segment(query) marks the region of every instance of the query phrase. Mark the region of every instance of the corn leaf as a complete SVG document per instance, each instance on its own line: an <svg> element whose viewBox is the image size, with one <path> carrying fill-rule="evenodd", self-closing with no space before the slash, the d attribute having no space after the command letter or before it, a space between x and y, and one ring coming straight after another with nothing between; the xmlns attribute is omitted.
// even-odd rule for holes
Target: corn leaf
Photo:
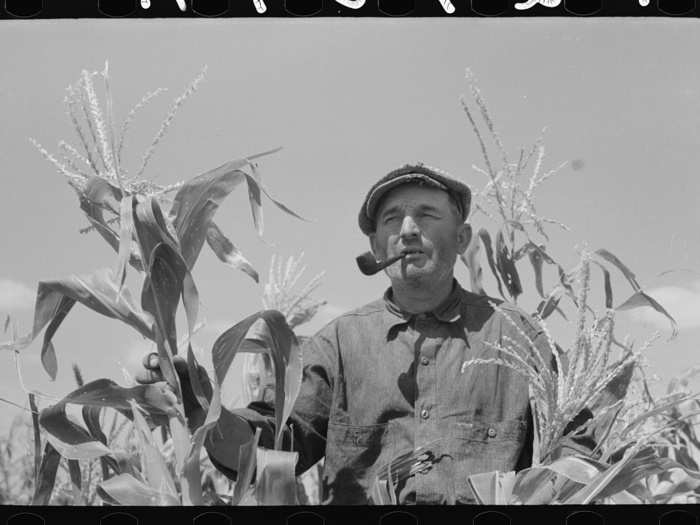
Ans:
<svg viewBox="0 0 700 525"><path fill-rule="evenodd" d="M38 480L41 463L41 439L39 421L39 411L36 402L34 393L29 393L28 397L31 413L34 443L34 486L36 487Z"/></svg>
<svg viewBox="0 0 700 525"><path fill-rule="evenodd" d="M120 203L120 229L118 257L114 274L117 285L120 293L125 282L126 276L126 268L131 252L132 238L134 225L133 218L133 196L124 196Z"/></svg>
<svg viewBox="0 0 700 525"><path fill-rule="evenodd" d="M564 319L568 318L558 306L561 296L561 292L564 290L576 305L576 300L575 295L568 278L562 266L559 264L547 253L544 245L538 245L531 241L528 241L515 252L512 258L514 262L528 254L535 273L537 291L544 300L540 302L537 310L543 319L547 317L556 310ZM542 274L542 267L544 262L556 267L560 281L561 290L559 290L559 285L552 290L545 299L543 291ZM547 315L542 315L545 311Z"/></svg>
<svg viewBox="0 0 700 525"><path fill-rule="evenodd" d="M212 358L216 379L219 384L222 384L237 352L241 349L241 346L250 328L260 317L260 313L256 313L249 316L222 333L215 342L212 349Z"/></svg>
<svg viewBox="0 0 700 525"><path fill-rule="evenodd" d="M253 218L254 225L258 235L262 237L264 228L263 221L263 215L261 195L261 190L255 179L246 174L246 178L249 201Z"/></svg>
<svg viewBox="0 0 700 525"><path fill-rule="evenodd" d="M160 243L154 247L149 259L149 269L148 273L149 285L144 287L142 294L142 306L144 310L152 314L156 323L156 339L161 368L164 377L176 393L178 399L182 399L181 388L172 358L177 352L176 313L180 297L182 297L188 321L188 326L191 337L197 313L199 301L197 289L184 261L177 251L166 243Z"/></svg>
<svg viewBox="0 0 700 525"><path fill-rule="evenodd" d="M671 499L681 494L696 493L700 487L700 481L691 477L685 476L685 477L676 482L671 481L664 485L662 489L656 488L653 494L651 497L654 504L664 504L669 503Z"/></svg>
<svg viewBox="0 0 700 525"><path fill-rule="evenodd" d="M272 450L257 448L257 459L256 498L259 505L297 505L295 468L298 460L298 453L278 450Z"/></svg>
<svg viewBox="0 0 700 525"><path fill-rule="evenodd" d="M139 245L140 251L145 256L151 253L158 243L165 243L171 246L175 251L179 251L180 245L174 226L169 218L165 216L156 197L150 196L146 197L138 195L134 197L132 210L134 231Z"/></svg>
<svg viewBox="0 0 700 525"><path fill-rule="evenodd" d="M211 405L209 404L206 417L204 422L194 433L191 440L191 444L188 451L184 462L182 475L187 481L187 500L195 505L203 505L203 499L200 468L201 466L200 453L205 440L208 433L218 421L221 413L221 402L220 389L219 384L214 381Z"/></svg>
<svg viewBox="0 0 700 525"><path fill-rule="evenodd" d="M75 300L69 297L63 296L60 301L54 315L49 324L45 332L40 356L43 367L49 374L52 380L55 380L58 368L56 354L52 339L61 324L76 302Z"/></svg>
<svg viewBox="0 0 700 525"><path fill-rule="evenodd" d="M522 287L515 263L506 244L502 230L499 230L496 240L496 266L511 297L515 300L522 292Z"/></svg>
<svg viewBox="0 0 700 525"><path fill-rule="evenodd" d="M468 478L468 484L476 499L478 504L486 505L504 504L497 501L496 487L498 474L497 470L492 472L481 473L470 475Z"/></svg>
<svg viewBox="0 0 700 525"><path fill-rule="evenodd" d="M43 506L48 505L55 483L56 475L61 457L59 453L48 441L45 446L38 477L32 500L32 505L36 505Z"/></svg>
<svg viewBox="0 0 700 525"><path fill-rule="evenodd" d="M491 239L489 232L485 229L481 228L478 233L478 235L484 246L488 264L497 282L499 293L501 297L505 298L503 291L499 274L494 257L494 254Z"/></svg>
<svg viewBox="0 0 700 525"><path fill-rule="evenodd" d="M536 313L540 318L545 319L551 315L554 311L558 311L566 320L566 317L562 311L558 307L563 292L559 288L555 288L546 299L540 302L536 310Z"/></svg>
<svg viewBox="0 0 700 525"><path fill-rule="evenodd" d="M578 307L578 303L572 286L570 277L569 277L561 266L557 267L560 284L567 295L572 301L576 307Z"/></svg>
<svg viewBox="0 0 700 525"><path fill-rule="evenodd" d="M301 388L303 372L302 354L301 347L298 343L294 334L285 323L285 327L279 329L282 331L287 328L291 337L288 342L289 346L289 352L284 372L284 397L283 412L281 420L282 425L289 418ZM280 428L278 431L278 439L279 445L281 448L282 433ZM281 344L288 344L284 339Z"/></svg>
<svg viewBox="0 0 700 525"><path fill-rule="evenodd" d="M107 445L107 439L100 425L100 419L101 407L91 406L83 406L82 411L83 420L84 420L88 431L94 439L106 445ZM107 479L110 477L109 468L109 462L102 456L100 460L103 479Z"/></svg>
<svg viewBox="0 0 700 525"><path fill-rule="evenodd" d="M47 439L60 454L69 459L91 459L107 455L112 453L106 443L94 438L89 431L70 419L66 412L67 399L57 404L42 410L39 416L39 423L47 433Z"/></svg>
<svg viewBox="0 0 700 525"><path fill-rule="evenodd" d="M388 485L388 479L375 478L375 480L369 494L370 501L375 505L387 505L391 504L392 497Z"/></svg>
<svg viewBox="0 0 700 525"><path fill-rule="evenodd" d="M616 308L617 311L621 311L630 310L642 307L650 307L665 316L670 321L672 329L672 338L675 338L678 334L678 326L674 318L653 298L640 290L635 293L623 303Z"/></svg>
<svg viewBox="0 0 700 525"><path fill-rule="evenodd" d="M636 364L633 360L621 369L617 375L606 385L602 393L596 399L593 405L589 407L594 414L621 401L626 397L628 388L631 382ZM611 369L617 368L619 361L609 367Z"/></svg>
<svg viewBox="0 0 700 525"><path fill-rule="evenodd" d="M252 346L244 344L249 331L258 320L256 333L249 337L255 342L254 351L263 351L268 352L274 365L275 379L275 405L276 429L275 448L280 449L284 424L289 416L301 386L302 367L301 362L301 351L294 333L289 327L283 315L275 310L265 310L250 316L222 334L213 345L212 357L217 380L221 385L237 351L250 351Z"/></svg>
<svg viewBox="0 0 700 525"><path fill-rule="evenodd" d="M177 233L182 249L182 254L189 269L193 267L204 243L210 222L223 201L239 184L245 180L245 173L240 169L247 164L245 160L236 160L225 164L187 181L178 191L174 198L169 214Z"/></svg>
<svg viewBox="0 0 700 525"><path fill-rule="evenodd" d="M518 472L513 489L512 503L529 504L550 504L579 490L596 476L605 466L588 458L573 456L567 456L556 460L550 464L533 467Z"/></svg>
<svg viewBox="0 0 700 525"><path fill-rule="evenodd" d="M120 474L100 483L97 487L97 492L100 497L107 502L120 505L135 506L176 506L180 505L178 499L165 492L157 491L140 481L130 474Z"/></svg>
<svg viewBox="0 0 700 525"><path fill-rule="evenodd" d="M623 490L623 491L617 493L610 497L612 503L616 504L629 505L635 505L644 503L641 499L627 491Z"/></svg>
<svg viewBox="0 0 700 525"><path fill-rule="evenodd" d="M148 283L142 290L141 303L142 308L153 316L161 336L168 342L171 354L177 354L176 313L183 291L183 283L184 275L187 270L178 254L171 247L164 243L159 243L149 252ZM169 383L168 371L164 370L164 375ZM171 356L168 361L173 361ZM165 357L160 355L161 359Z"/></svg>
<svg viewBox="0 0 700 525"><path fill-rule="evenodd" d="M66 413L66 406L67 402L65 399L59 403L42 410L39 416L39 423L48 434L47 437L62 455L70 459L78 459L89 456L91 458L111 453L109 448L93 438L87 430L70 419Z"/></svg>
<svg viewBox="0 0 700 525"><path fill-rule="evenodd" d="M603 488L600 491L596 498L601 498L610 497L626 489L637 482L656 474L660 474L676 468L681 469L687 475L696 480L700 480L700 472L685 468L679 463L668 458L659 457L651 447L639 451L630 458L620 470L616 476Z"/></svg>
<svg viewBox="0 0 700 525"><path fill-rule="evenodd" d="M69 394L58 403L41 411L39 422L46 431L49 439L64 457L75 459L91 459L113 453L106 445L104 435L95 431L93 425L84 417L87 429L77 424L68 417L65 410L68 403L90 407L108 407L118 410L131 419L131 402L135 400L148 414L151 428L155 427L156 423L162 424L167 417L178 414L177 400L172 392L164 382L127 388L122 387L108 379L99 379L86 384ZM121 471L118 465L106 456L105 461L116 473Z"/></svg>
<svg viewBox="0 0 700 525"><path fill-rule="evenodd" d="M234 268L242 271L250 276L256 283L260 282L258 273L249 262L236 247L223 233L215 222L211 221L207 231L206 240L210 247L221 261Z"/></svg>
<svg viewBox="0 0 700 525"><path fill-rule="evenodd" d="M112 456L104 456L100 459L105 459L116 475L123 474L129 474L141 480L140 471L139 458L135 455L120 451L115 451ZM105 481L110 478L104 478Z"/></svg>
<svg viewBox="0 0 700 525"><path fill-rule="evenodd" d="M0 350L8 350L18 352L29 346L36 337L44 328L49 323L55 318L59 319L58 324L65 316L65 312L68 307L67 302L64 302L60 294L54 293L45 287L41 287L41 282L37 294L35 309L33 328L31 332L18 339L13 333L13 340L0 345ZM54 380L56 372L55 353L49 337L48 344L45 340L44 345L48 357L42 358L42 362L47 361L44 365Z"/></svg>
<svg viewBox="0 0 700 525"><path fill-rule="evenodd" d="M468 483L471 490L479 504L496 505L505 505L509 504L512 498L512 493L516 479L516 474L513 470L509 472L491 472L475 474L468 477Z"/></svg>
<svg viewBox="0 0 700 525"><path fill-rule="evenodd" d="M301 220L307 221L295 212L282 203L271 196L263 184L260 174L256 168L256 166L247 159L247 164L251 169L252 176L246 173L246 180L248 184L249 191L249 195L251 206L255 205L256 207L260 207L260 190L280 209L288 214L293 216ZM259 234L262 235L262 210L261 206L259 210L260 216L260 227ZM272 151L277 151L282 148L277 149ZM255 188L251 191L251 187ZM256 213L254 209L253 213Z"/></svg>
<svg viewBox="0 0 700 525"><path fill-rule="evenodd" d="M250 487L256 470L257 461L257 452L261 429L257 427L254 436L247 442L239 447L237 478L234 488L231 505L238 505L242 500L247 491Z"/></svg>
<svg viewBox="0 0 700 525"><path fill-rule="evenodd" d="M116 202L122 200L122 193L120 189L112 185L103 178L96 176L90 176L86 185L85 190L80 199L80 207L86 214L89 221L115 251L119 252L119 238L115 231L108 224L104 218L103 209L109 209L115 213L118 213L115 206L110 203L110 198Z"/></svg>
<svg viewBox="0 0 700 525"><path fill-rule="evenodd" d="M70 477L74 495L74 504L76 504L75 500L79 500L77 504L85 505L86 503L83 499L81 494L82 478L82 474L80 468L80 464L78 460L69 459L68 461L69 475Z"/></svg>
<svg viewBox="0 0 700 525"><path fill-rule="evenodd" d="M72 276L67 279L56 281L39 282L39 291L42 292L42 287L48 290L71 298L81 303L102 315L120 320L133 327L144 337L153 339L152 324L152 319L134 305L128 290L123 289L120 297L113 276L110 269L102 269L85 276Z"/></svg>
<svg viewBox="0 0 700 525"><path fill-rule="evenodd" d="M516 478L516 471L508 471L510 472L500 473L497 480L497 497L499 501L502 501L506 504L510 502L512 498L512 492Z"/></svg>
<svg viewBox="0 0 700 525"><path fill-rule="evenodd" d="M146 337L153 338L150 317L135 307L132 302L128 290L124 289L119 297L110 269L103 269L91 274L80 276L73 275L65 279L39 282L35 306L33 328L29 334L17 340L0 345L0 350L7 349L19 351L27 347L49 323L42 347L42 365L53 380L56 376L57 364L52 339L60 325L74 304L78 302L103 315L120 320L134 328Z"/></svg>
<svg viewBox="0 0 700 525"><path fill-rule="evenodd" d="M519 248L515 250L512 257L515 262L519 261L523 256L529 253L532 249L532 243L529 242L524 244Z"/></svg>
<svg viewBox="0 0 700 525"><path fill-rule="evenodd" d="M591 481L601 472L606 468L605 464L593 460L585 457L572 455L559 458L550 464L539 467L550 470L558 475L580 484L583 485Z"/></svg>
<svg viewBox="0 0 700 525"><path fill-rule="evenodd" d="M88 383L66 396L63 401L74 404L117 409L128 414L131 408L131 401L135 401L150 415L174 416L176 412L176 399L163 381L145 385L138 385L131 387L123 387L108 379L102 378Z"/></svg>
<svg viewBox="0 0 700 525"><path fill-rule="evenodd" d="M202 382L203 379L209 381L208 376L204 377L199 372L199 365L195 357L191 344L188 344L187 359L187 364L188 376L190 380L190 384L192 391L200 405L205 411L209 412L209 401L205 392Z"/></svg>
<svg viewBox="0 0 700 525"><path fill-rule="evenodd" d="M658 404L651 409L638 416L630 422L626 426L621 433L621 438L624 438L644 421L651 417L655 416L673 408L683 401L687 400L690 396L682 393L678 393L669 396L664 403Z"/></svg>
<svg viewBox="0 0 700 525"><path fill-rule="evenodd" d="M260 319L252 325L246 339L243 343L242 348L246 347L245 343L252 343L264 348L271 358L274 366L275 378L275 400L276 430L275 449L281 449L282 435L285 423L290 415L301 385L302 371L300 347L294 334L287 324L283 315L275 310L268 310L261 313Z"/></svg>
<svg viewBox="0 0 700 525"><path fill-rule="evenodd" d="M511 503L515 503L532 505L539 504L551 504L555 499L558 493L556 484L557 474L552 470L540 466L525 469L518 472L513 487L512 492Z"/></svg>
<svg viewBox="0 0 700 525"><path fill-rule="evenodd" d="M605 301L605 306L609 309L613 308L613 294L612 290L611 279L609 271L601 264L596 261L592 261L600 268L603 273L604 279Z"/></svg>
<svg viewBox="0 0 700 525"><path fill-rule="evenodd" d="M180 493L183 506L195 504L189 499L191 490L189 485L190 480L182 475L187 453L189 449L191 436L187 426L187 422L183 415L182 417L172 417L169 419L168 426L172 440L173 448L175 459L175 470L178 475L180 482ZM199 479L196 483L200 483Z"/></svg>
<svg viewBox="0 0 700 525"><path fill-rule="evenodd" d="M180 383L173 362L173 356L178 352L175 316L181 295L187 318L190 338L196 321L199 303L198 293L187 265L182 256L176 230L169 219L164 216L156 199L151 197L144 200L135 199L134 216L134 224L141 253L148 254L148 269L142 290L141 301L142 308L153 316L156 324L155 337L162 370L164 377L176 393L179 400L182 396Z"/></svg>
<svg viewBox="0 0 700 525"><path fill-rule="evenodd" d="M607 250L605 249L597 249L594 253L615 266L621 271L635 291L636 292L640 291L641 288L633 272L625 265L621 262L619 258Z"/></svg>
<svg viewBox="0 0 700 525"><path fill-rule="evenodd" d="M175 236L175 230L168 224L166 229L161 225L157 225L164 241L155 245L149 258L149 269L142 295L142 307L152 313L156 322L156 340L162 371L165 379L175 392L178 400L176 416L169 419L168 423L173 443L176 461L175 468L179 475L183 473L190 448L190 437L184 412L182 389L172 356L177 353L176 313L181 295L188 324L188 341L190 341L193 333L199 306L198 292L188 268L179 251L179 242ZM182 503L186 505L202 504L199 463L194 472L193 467L180 477ZM190 377L190 383L203 394L198 372ZM194 356L188 355L188 361L192 361ZM188 342L188 350L191 355L191 346Z"/></svg>
<svg viewBox="0 0 700 525"><path fill-rule="evenodd" d="M179 384L172 361L172 356L177 353L177 335L175 329L175 314L182 290L183 276L179 271L180 247L172 225L163 215L157 200L151 197L143 199L135 198L133 203L134 227L140 251L145 257L147 270L141 293L141 308L152 315L157 326L156 341L163 375L168 383L174 388L177 395L181 397Z"/></svg>
<svg viewBox="0 0 700 525"><path fill-rule="evenodd" d="M544 297L543 286L542 273L543 259L541 254L539 250L530 250L528 254L531 264L532 264L535 276L535 285L540 297Z"/></svg>
<svg viewBox="0 0 700 525"><path fill-rule="evenodd" d="M46 436L47 441L56 449L61 456L68 459L83 460L90 460L111 454L111 450L101 443L90 438L86 437L85 441L73 444L64 442L56 437L54 434L48 433Z"/></svg>
<svg viewBox="0 0 700 525"><path fill-rule="evenodd" d="M633 446L626 450L622 459L601 472L580 490L562 502L567 505L576 504L588 504L598 497L601 492L610 484L630 460L631 460L638 450L638 447Z"/></svg>
<svg viewBox="0 0 700 525"><path fill-rule="evenodd" d="M296 217L302 218L281 203L272 198L262 185L259 177L250 161L253 159L277 152L281 147L242 159L231 161L192 179L186 183L178 190L169 214L175 227L182 246L182 254L189 268L193 267L204 243L212 219L224 199L243 181L247 182L250 202L256 229L262 236L262 213L260 192L264 193L282 210ZM247 166L253 168L253 176L249 175L241 169Z"/></svg>
<svg viewBox="0 0 700 525"><path fill-rule="evenodd" d="M174 482L163 457L154 442L151 431L139 409L137 404L132 399L130 403L132 410L134 424L139 445L139 452L143 466L142 473L150 488L158 492L166 493L177 499L177 493Z"/></svg>

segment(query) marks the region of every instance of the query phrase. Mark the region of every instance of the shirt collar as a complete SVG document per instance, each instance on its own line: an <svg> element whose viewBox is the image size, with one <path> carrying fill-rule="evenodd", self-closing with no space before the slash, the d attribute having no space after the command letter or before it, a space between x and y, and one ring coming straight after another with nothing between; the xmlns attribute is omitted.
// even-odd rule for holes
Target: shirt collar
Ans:
<svg viewBox="0 0 700 525"><path fill-rule="evenodd" d="M462 288L456 279L453 279L453 284L452 289L448 297L433 310L422 314L416 314L403 311L393 300L393 291L391 287L387 288L383 297L388 323L387 330L398 324L410 322L417 316L424 316L429 313L439 320L445 322L454 322L461 318L461 304L464 296Z"/></svg>

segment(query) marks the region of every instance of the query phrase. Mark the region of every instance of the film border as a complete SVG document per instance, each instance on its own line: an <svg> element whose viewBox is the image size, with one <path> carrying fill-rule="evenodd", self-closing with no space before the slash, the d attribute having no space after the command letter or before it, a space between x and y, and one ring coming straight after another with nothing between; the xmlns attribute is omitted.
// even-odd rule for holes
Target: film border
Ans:
<svg viewBox="0 0 700 525"><path fill-rule="evenodd" d="M377 17L385 18L406 17L521 17L700 17L696 0L470 0L463 1L437 0L318 0L314 2L294 0L199 0L95 0L78 4L57 0L4 0L0 6L0 20L93 19L116 19L150 18L165 19L221 18ZM698 507L687 505L626 505L585 507L559 506L483 507L319 507L118 507L37 507L0 505L0 525L53 525L74 517L76 511L89 522L107 525L143 524L166 521L171 524L228 525L238 521L287 525L351 523L363 522L368 525L420 525L436 522L442 524L478 525L540 523L545 519L547 523L573 525L615 523L629 521L642 525L698 525Z"/></svg>
<svg viewBox="0 0 700 525"><path fill-rule="evenodd" d="M526 17L587 17L592 16L615 17L669 17L700 17L696 0L435 0L98 0L71 3L58 0L2 0L0 7L0 18L9 20L94 18L99 19L122 18L164 18L171 19L194 18L347 17Z"/></svg>

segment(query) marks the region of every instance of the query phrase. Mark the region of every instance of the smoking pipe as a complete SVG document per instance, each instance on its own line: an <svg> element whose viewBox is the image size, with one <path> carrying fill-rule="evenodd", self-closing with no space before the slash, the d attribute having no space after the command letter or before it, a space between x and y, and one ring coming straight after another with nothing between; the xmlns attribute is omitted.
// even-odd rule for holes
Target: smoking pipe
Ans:
<svg viewBox="0 0 700 525"><path fill-rule="evenodd" d="M377 261L371 251L368 251L355 258L361 272L365 275L370 276L375 274L406 256L407 253L392 257L383 261Z"/></svg>

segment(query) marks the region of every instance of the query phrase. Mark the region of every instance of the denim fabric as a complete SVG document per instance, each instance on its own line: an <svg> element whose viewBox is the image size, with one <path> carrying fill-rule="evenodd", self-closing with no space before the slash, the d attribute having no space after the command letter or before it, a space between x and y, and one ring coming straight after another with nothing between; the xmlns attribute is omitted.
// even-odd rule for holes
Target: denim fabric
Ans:
<svg viewBox="0 0 700 525"><path fill-rule="evenodd" d="M289 423L293 436L293 445L300 455L297 472L303 472L324 456L323 501L329 504L367 504L372 482L379 469L396 456L427 444L434 460L430 469L412 476L399 486L399 504L475 503L466 477L480 472L518 470L531 464L532 428L526 379L507 367L490 364L467 367L462 373L462 363L470 358L496 358L499 352L486 343L503 344L510 339L526 346L529 338L549 363L551 356L544 338L527 315L515 306L465 291L455 279L451 294L433 313L405 314L392 301L390 287L381 299L338 317L303 343L304 380ZM234 412L263 429L261 446L272 446L274 419L269 403L256 403ZM489 302L499 303L502 313L494 309Z"/></svg>

